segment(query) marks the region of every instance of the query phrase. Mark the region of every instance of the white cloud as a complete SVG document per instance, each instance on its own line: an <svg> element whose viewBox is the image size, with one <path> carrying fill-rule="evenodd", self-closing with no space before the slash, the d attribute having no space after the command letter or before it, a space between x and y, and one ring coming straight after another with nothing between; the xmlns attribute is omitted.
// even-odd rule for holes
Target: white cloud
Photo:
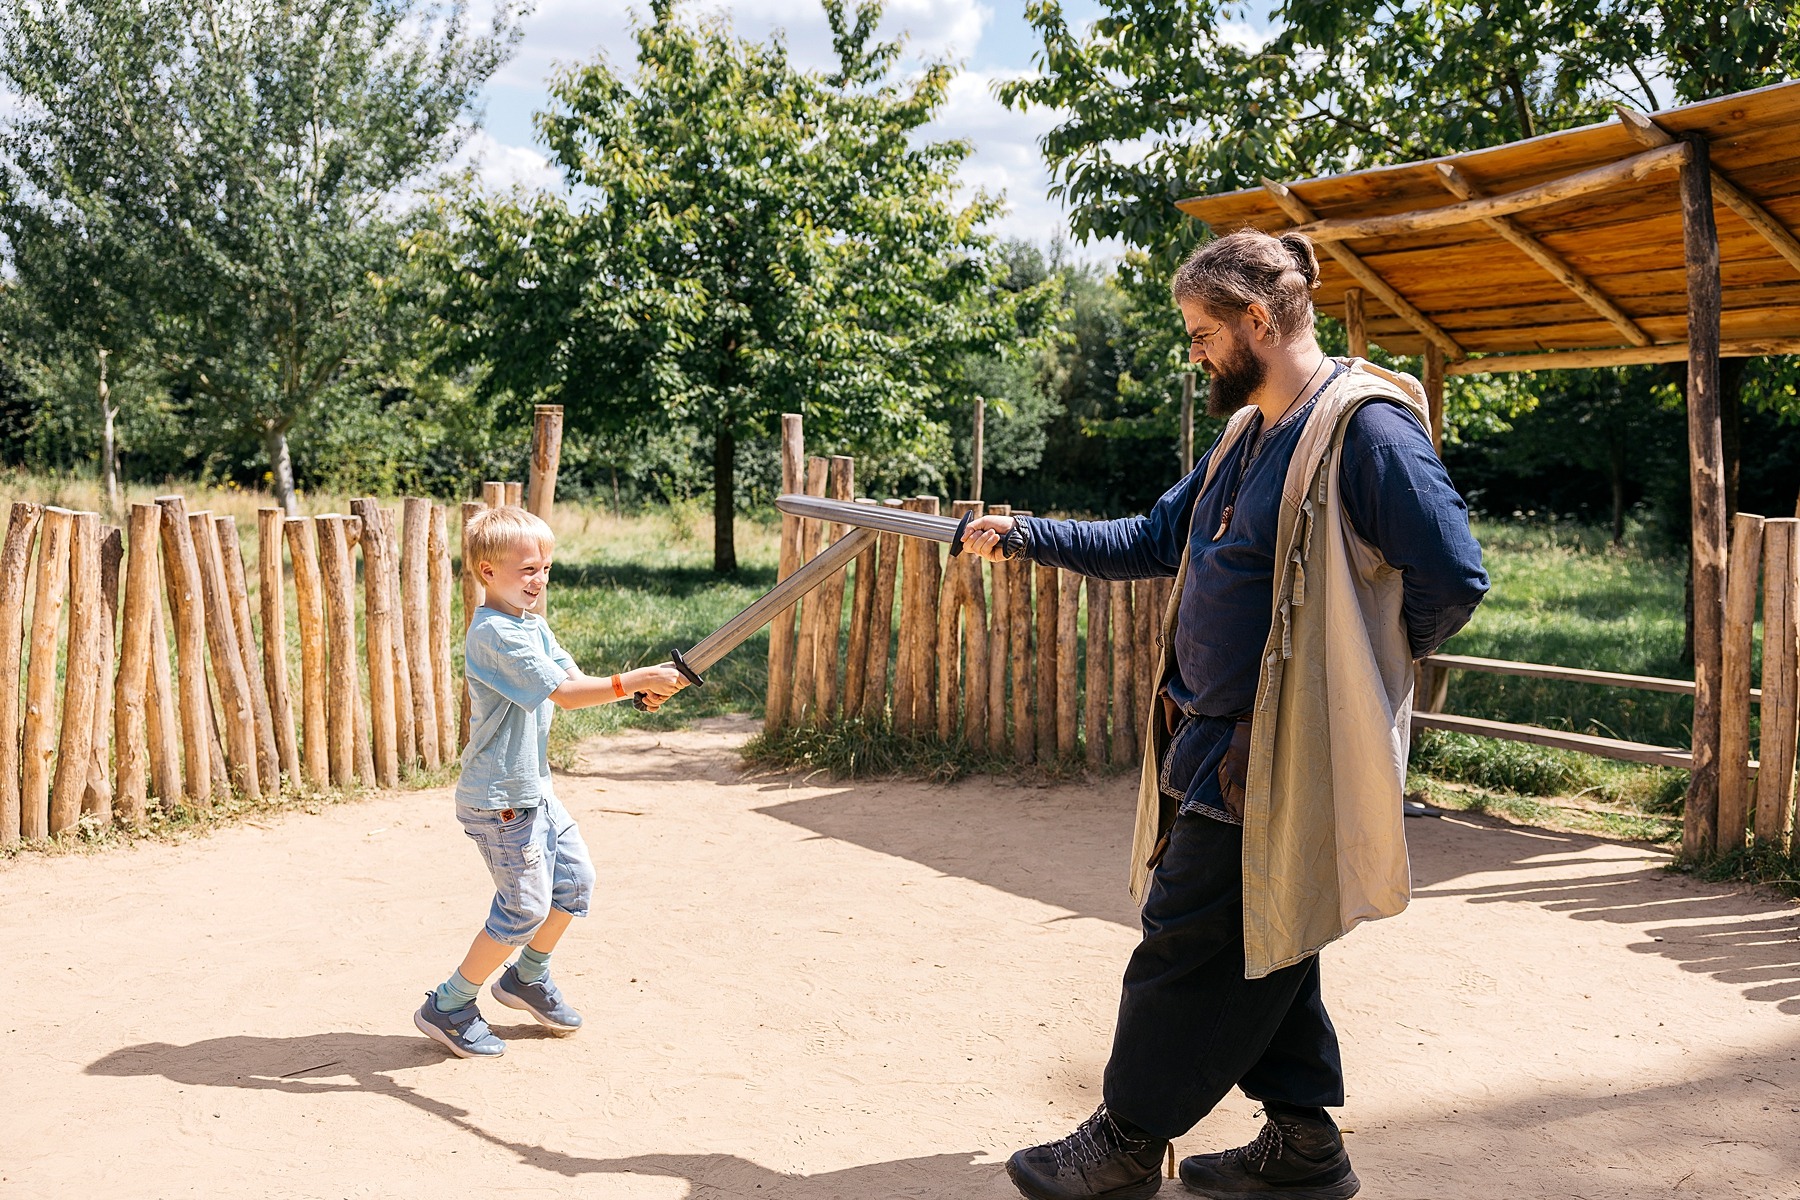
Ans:
<svg viewBox="0 0 1800 1200"><path fill-rule="evenodd" d="M503 144L485 130L476 130L449 165L449 170L458 172L473 166L485 188L502 193L520 185L534 190L561 189L561 174L537 148Z"/></svg>

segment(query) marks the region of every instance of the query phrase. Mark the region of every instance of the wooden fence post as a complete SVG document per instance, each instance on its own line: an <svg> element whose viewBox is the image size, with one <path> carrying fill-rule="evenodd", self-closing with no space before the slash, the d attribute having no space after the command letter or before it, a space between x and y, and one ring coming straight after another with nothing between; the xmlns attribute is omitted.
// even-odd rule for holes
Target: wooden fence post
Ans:
<svg viewBox="0 0 1800 1200"><path fill-rule="evenodd" d="M1757 843L1775 848L1785 848L1792 806L1797 735L1800 731L1800 597L1800 546L1796 545L1800 521L1781 517L1764 523L1764 637L1759 757L1756 792L1755 831Z"/></svg>
<svg viewBox="0 0 1800 1200"><path fill-rule="evenodd" d="M820 600L816 587L800 599L795 671L788 711L790 719L797 724L805 722L813 712L816 700L819 647ZM822 552L826 529L825 522L809 519L802 524L799 560L803 566ZM814 456L806 460L804 490L807 495L823 497L828 484L829 462L827 458Z"/></svg>
<svg viewBox="0 0 1800 1200"><path fill-rule="evenodd" d="M1007 704L1006 675L1009 658L1008 622L1010 606L1009 574L1014 565L1001 559L988 565L989 600L988 604L985 659L987 666L986 691L987 731L986 749L996 754L1007 748ZM1011 516L1010 505L996 504L987 508L987 515Z"/></svg>
<svg viewBox="0 0 1800 1200"><path fill-rule="evenodd" d="M1081 719L1078 697L1078 665L1080 653L1079 616L1082 576L1072 571L1060 570L1058 577L1059 589L1057 639L1057 749L1061 758L1073 758L1078 748L1078 735Z"/></svg>
<svg viewBox="0 0 1800 1200"><path fill-rule="evenodd" d="M29 502L13 502L4 547L0 552L0 849L20 841L20 761L21 747L20 700L23 684L23 622L25 595L31 578L29 570L32 547L43 512L43 506Z"/></svg>
<svg viewBox="0 0 1800 1200"><path fill-rule="evenodd" d="M791 699L793 694L796 657L795 609L791 608L775 617L770 629L765 707L765 731L775 732L792 722ZM783 494L797 494L804 488L803 420L799 414L781 415L781 486ZM800 518L784 514L781 519L781 536L778 567L778 581L786 579L800 566L802 523Z"/></svg>
<svg viewBox="0 0 1800 1200"><path fill-rule="evenodd" d="M814 593L818 598L815 668L815 713L820 722L830 722L837 714L839 646L843 607L845 576L841 570L821 583ZM848 503L854 498L854 459L846 456L831 456L828 467L827 494L836 501ZM821 542L820 551L851 533L853 527L835 522L830 525L829 543Z"/></svg>
<svg viewBox="0 0 1800 1200"><path fill-rule="evenodd" d="M920 577L923 571L918 539L902 537L899 543L899 610L895 651L893 695L893 728L896 733L911 736L917 729L916 677L913 664L916 647L915 636L920 618ZM904 500L901 506L908 511L917 511L917 500Z"/></svg>
<svg viewBox="0 0 1800 1200"><path fill-rule="evenodd" d="M283 566L283 509L264 506L258 510L259 581L259 604L261 612L264 683L274 728L281 772L288 780L297 782L301 777L298 747L288 674L285 590Z"/></svg>
<svg viewBox="0 0 1800 1200"><path fill-rule="evenodd" d="M155 541L160 512L153 504L132 504L129 511L125 598L114 709L117 768L116 807L118 818L130 828L139 828L145 823L151 752L148 734L153 720L146 708L152 656L151 637L161 635L160 626L153 626L151 608L156 594Z"/></svg>
<svg viewBox="0 0 1800 1200"><path fill-rule="evenodd" d="M314 519L318 535L319 562L323 576L329 652L328 677L328 726L329 768L332 785L348 788L356 779L358 766L354 740L360 736L357 727L358 694L354 613L354 583L345 516L327 513Z"/></svg>
<svg viewBox="0 0 1800 1200"><path fill-rule="evenodd" d="M97 694L86 784L82 800L82 810L107 827L113 822L115 793L111 755L115 700L115 654L118 626L120 569L123 556L123 530L117 526L107 526L102 529L100 548L100 635L97 656Z"/></svg>
<svg viewBox="0 0 1800 1200"><path fill-rule="evenodd" d="M381 787L397 787L400 760L395 691L396 673L393 604L390 592L394 572L389 562L384 516L374 499L352 500L352 510L363 519L362 544L364 559L364 605L371 730L375 780Z"/></svg>
<svg viewBox="0 0 1800 1200"><path fill-rule="evenodd" d="M1131 580L1116 580L1109 583L1112 634L1111 655L1112 712L1110 760L1113 766L1124 767L1136 762L1139 756L1138 733L1141 726L1134 701L1137 689L1136 660L1136 623Z"/></svg>
<svg viewBox="0 0 1800 1200"><path fill-rule="evenodd" d="M1156 579L1140 579L1133 581L1134 594L1133 609L1135 619L1133 684L1135 689L1134 704L1141 727L1147 721L1158 718L1157 710L1155 669L1157 660L1157 623L1160 613L1157 603Z"/></svg>
<svg viewBox="0 0 1800 1200"><path fill-rule="evenodd" d="M263 795L258 770L258 741L246 667L242 661L213 513L203 510L188 514L189 528L200 569L209 656L218 688L228 767L232 782L248 801L259 801Z"/></svg>
<svg viewBox="0 0 1800 1200"><path fill-rule="evenodd" d="M904 539L894 533L884 533L879 536L875 589L869 633L868 662L864 685L862 713L867 718L878 723L887 715L889 698L888 673L891 640L893 636L897 578ZM900 500L883 501L886 507L901 507ZM893 710L897 724L898 704Z"/></svg>
<svg viewBox="0 0 1800 1200"><path fill-rule="evenodd" d="M1720 702L1721 735L1717 847L1723 854L1745 846L1749 793L1748 757L1749 753L1751 672L1757 592L1761 563L1764 519L1760 516L1739 512L1735 517L1728 562Z"/></svg>
<svg viewBox="0 0 1800 1200"><path fill-rule="evenodd" d="M313 517L285 518L283 525L293 565L301 664L303 774L308 784L321 788L332 782L328 714L327 630L325 612L325 593L320 564L319 537Z"/></svg>
<svg viewBox="0 0 1800 1200"><path fill-rule="evenodd" d="M563 407L559 405L536 405L534 411L534 424L529 473L529 508L535 514L548 523L552 514L558 473L563 429Z"/></svg>
<svg viewBox="0 0 1800 1200"><path fill-rule="evenodd" d="M188 799L202 812L210 807L213 778L210 741L213 736L213 722L204 663L204 605L201 575L183 498L179 494L156 497L161 512L160 531L163 555L162 576L175 636L176 693L182 734L184 788Z"/></svg>
<svg viewBox="0 0 1800 1200"><path fill-rule="evenodd" d="M480 582L477 564L470 555L468 547L468 527L474 516L487 506L477 502L463 501L460 507L461 523L459 537L460 580L463 605L463 630L465 637L477 609L484 602L484 590ZM459 748L467 745L470 734L470 701L465 667L465 672L461 682Z"/></svg>
<svg viewBox="0 0 1800 1200"><path fill-rule="evenodd" d="M963 615L962 645L964 674L959 696L964 705L963 734L970 749L985 753L989 744L990 711L988 701L989 679L987 616L988 605L984 589L983 560L972 554L964 554L955 559L951 566L961 577L958 587ZM968 502L976 516L981 516L983 506L979 499Z"/></svg>
<svg viewBox="0 0 1800 1200"><path fill-rule="evenodd" d="M1038 698L1033 676L1033 587L1034 565L1029 559L1021 559L1010 566L1008 573L1010 586L1009 602L1010 652L1012 675L1013 750L1016 762L1029 763L1035 761L1037 741L1036 713ZM1014 510L1012 516L1021 517L1032 515L1026 510Z"/></svg>
<svg viewBox="0 0 1800 1200"><path fill-rule="evenodd" d="M175 811L184 793L180 729L163 594L159 565L154 572L150 598L150 696L147 706L150 766L159 806L166 811ZM154 560L155 546L150 551Z"/></svg>
<svg viewBox="0 0 1800 1200"><path fill-rule="evenodd" d="M936 707L936 731L940 740L948 742L957 734L958 699L966 699L962 685L964 668L960 651L961 620L967 600L965 594L966 575L959 560L947 560L940 592L934 661L937 672L935 701ZM965 511L979 511L979 505L972 501L954 501L949 515L959 519Z"/></svg>
<svg viewBox="0 0 1800 1200"><path fill-rule="evenodd" d="M918 624L912 631L913 641L911 660L913 678L914 732L933 732L936 727L936 680L938 664L934 652L940 607L942 571L937 543L919 539L908 539L915 542L919 565ZM939 514L939 499L933 495L916 497L917 511L934 516Z"/></svg>
<svg viewBox="0 0 1800 1200"><path fill-rule="evenodd" d="M513 507L523 507L524 499L524 486L522 482L516 481L506 481L505 486L504 501L506 506Z"/></svg>
<svg viewBox="0 0 1800 1200"><path fill-rule="evenodd" d="M430 565L431 501L409 497L403 501L403 581L401 610L411 682L412 706L419 756L428 770L437 770L443 763L438 742L437 693L430 647L431 624Z"/></svg>
<svg viewBox="0 0 1800 1200"><path fill-rule="evenodd" d="M409 647L405 632L406 616L403 602L402 545L400 524L393 510L383 508L371 500L371 511L378 517L381 531L381 546L388 573L386 596L388 602L392 672L392 690L395 718L395 747L398 766L401 770L410 769L420 761L420 735L418 731ZM368 563L365 540L365 572Z"/></svg>
<svg viewBox="0 0 1800 1200"><path fill-rule="evenodd" d="M32 616L29 661L26 671L24 731L22 748L21 835L26 840L41 840L49 835L52 770L56 744L56 719L57 649L60 618L68 588L70 568L70 545L76 513L57 507L46 507L42 515Z"/></svg>
<svg viewBox="0 0 1800 1200"><path fill-rule="evenodd" d="M1057 755L1058 699L1058 658L1059 606L1060 596L1057 568L1038 563L1034 565L1036 600L1035 623L1036 649L1036 754L1039 762L1050 762Z"/></svg>
<svg viewBox="0 0 1800 1200"><path fill-rule="evenodd" d="M1089 576L1086 580L1087 610L1087 634L1084 660L1085 710L1084 714L1085 760L1090 767L1098 769L1106 760L1107 709L1110 691L1110 663L1111 653L1109 626L1111 587L1108 581Z"/></svg>
<svg viewBox="0 0 1800 1200"><path fill-rule="evenodd" d="M844 698L844 714L847 719L860 717L863 711L872 635L876 577L879 547L877 538L855 559L855 578L852 594L847 641ZM874 506L876 501L862 497L857 503Z"/></svg>
<svg viewBox="0 0 1800 1200"><path fill-rule="evenodd" d="M68 641L61 728L50 801L49 833L54 838L77 824L90 766L89 760L101 671L99 660L101 611L100 597L100 522L98 513L74 513L69 546L69 608ZM54 671L54 658L46 665Z"/></svg>
<svg viewBox="0 0 1800 1200"><path fill-rule="evenodd" d="M271 709L264 681L266 672L260 660L257 636L252 624L247 591L247 580L235 518L221 514L214 519L230 610L245 673L252 714L255 725L259 783L265 792L277 796L281 789L280 761Z"/></svg>
<svg viewBox="0 0 1800 1200"><path fill-rule="evenodd" d="M455 711L455 689L452 676L451 633L453 597L451 567L447 537L447 510L443 504L432 504L427 550L429 558L428 579L430 596L428 630L432 677L435 688L434 702L437 719L437 737L441 760L446 763L456 758L458 745Z"/></svg>
<svg viewBox="0 0 1800 1200"><path fill-rule="evenodd" d="M481 493L482 502L485 507L492 508L502 507L506 505L506 492L507 486L504 482L496 481L487 481L482 484Z"/></svg>

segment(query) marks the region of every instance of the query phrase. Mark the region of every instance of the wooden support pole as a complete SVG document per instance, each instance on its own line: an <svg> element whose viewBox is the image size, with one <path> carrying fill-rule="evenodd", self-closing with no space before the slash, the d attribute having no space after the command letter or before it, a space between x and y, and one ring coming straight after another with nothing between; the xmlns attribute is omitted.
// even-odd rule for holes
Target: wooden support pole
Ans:
<svg viewBox="0 0 1800 1200"><path fill-rule="evenodd" d="M507 481L505 485L505 505L512 507L523 507L524 497L524 486L522 482L516 481Z"/></svg>
<svg viewBox="0 0 1800 1200"><path fill-rule="evenodd" d="M57 741L56 698L59 623L69 584L71 543L76 514L67 509L48 507L43 510L32 613L29 662L26 669L25 711L22 749L21 836L29 842L49 837L52 776Z"/></svg>
<svg viewBox="0 0 1800 1200"><path fill-rule="evenodd" d="M1112 690L1111 763L1122 768L1135 762L1139 756L1138 735L1141 724L1135 703L1136 685L1136 622L1133 605L1133 589L1130 581L1119 580L1110 582L1112 637Z"/></svg>
<svg viewBox="0 0 1800 1200"><path fill-rule="evenodd" d="M1779 850L1787 850L1793 808L1797 734L1800 730L1800 520L1781 518L1764 522L1764 637L1758 773L1756 782L1754 832L1758 844Z"/></svg>
<svg viewBox="0 0 1800 1200"><path fill-rule="evenodd" d="M101 612L100 589L100 521L98 513L77 512L73 515L69 547L69 624L61 725L50 802L48 833L54 838L73 828L79 819L90 764L89 760L97 700L104 668L99 661Z"/></svg>
<svg viewBox="0 0 1800 1200"><path fill-rule="evenodd" d="M1034 762L1037 756L1038 733L1036 720L1039 698L1033 671L1033 587L1034 565L1029 559L1020 559L1009 565L1009 606L1010 658L1012 677L1013 748L1015 760L1021 763ZM1014 518L1030 516L1029 510L1013 510Z"/></svg>
<svg viewBox="0 0 1800 1200"><path fill-rule="evenodd" d="M282 522L293 565L300 650L302 711L301 725L302 773L307 784L318 789L332 782L328 706L329 689L327 659L326 591L321 574L319 538L313 517L293 517Z"/></svg>
<svg viewBox="0 0 1800 1200"><path fill-rule="evenodd" d="M407 667L410 674L413 721L419 757L427 770L438 770L443 760L438 738L437 689L431 650L431 581L430 550L432 506L428 499L408 497L402 504L402 598L401 615L406 645ZM558 442L560 446L560 416L558 412Z"/></svg>
<svg viewBox="0 0 1800 1200"><path fill-rule="evenodd" d="M1422 383L1427 397L1430 431L1434 448L1441 458L1443 441L1444 423L1445 363L1442 350L1434 344L1427 344L1423 352Z"/></svg>
<svg viewBox="0 0 1800 1200"><path fill-rule="evenodd" d="M392 655L392 691L394 702L397 763L401 771L411 769L420 762L420 745L408 641L405 633L406 615L403 602L402 541L400 525L393 510L384 508L371 501L371 510L379 519L382 546L388 575L387 592ZM365 575L368 560L365 548Z"/></svg>
<svg viewBox="0 0 1800 1200"><path fill-rule="evenodd" d="M506 505L506 492L507 486L504 482L496 481L487 481L482 484L481 495L482 502L485 507L492 508L502 507Z"/></svg>
<svg viewBox="0 0 1800 1200"><path fill-rule="evenodd" d="M292 782L301 778L298 742L289 681L286 623L285 583L283 568L284 511L276 506L258 509L259 597L264 683L275 733L281 774Z"/></svg>
<svg viewBox="0 0 1800 1200"><path fill-rule="evenodd" d="M1764 518L1740 512L1734 516L1728 562L1720 701L1720 742L1718 848L1722 854L1744 847L1749 803L1749 758L1751 670L1758 583L1761 567Z"/></svg>
<svg viewBox="0 0 1800 1200"><path fill-rule="evenodd" d="M1007 671L1010 657L1009 642L1010 591L1009 574L1013 565L1003 560L987 564L989 590L986 659L988 669L986 682L987 738L986 748L997 755L1010 745L1007 739ZM1010 505L996 504L988 507L987 514L994 516L1011 516Z"/></svg>
<svg viewBox="0 0 1800 1200"><path fill-rule="evenodd" d="M846 718L858 718L863 714L866 696L870 646L875 626L874 611L879 544L876 540L856 558L847 644L844 697L844 714ZM877 502L862 497L855 502L873 506ZM883 624L881 633L886 634L889 625Z"/></svg>
<svg viewBox="0 0 1800 1200"><path fill-rule="evenodd" d="M242 550L234 517L219 514L214 520L231 615L247 680L247 689L255 725L259 784L266 793L275 795L280 793L280 759L268 693L263 681L266 671L261 661L256 633L252 624Z"/></svg>
<svg viewBox="0 0 1800 1200"><path fill-rule="evenodd" d="M952 560L949 568L960 577L957 587L962 615L961 648L962 683L958 695L951 700L952 708L958 698L963 704L962 732L966 745L979 753L989 749L989 728L991 720L988 696L990 680L988 658L988 602L984 587L983 560L972 554L963 554ZM953 507L953 516L965 504L979 517L984 507L979 501L966 501Z"/></svg>
<svg viewBox="0 0 1800 1200"><path fill-rule="evenodd" d="M962 723L958 720L959 700L966 691L961 648L961 625L966 602L964 591L967 577L960 561L950 560L945 571L939 601L935 660L937 673L936 690L936 728L939 739L947 743L956 736ZM958 519L966 512L978 512L980 506L972 501L953 501L949 515Z"/></svg>
<svg viewBox="0 0 1800 1200"><path fill-rule="evenodd" d="M103 526L100 545L100 635L97 656L97 694L86 784L82 800L82 812L106 827L113 823L115 794L112 757L116 681L114 671L119 611L119 588L124 550L122 529L117 526Z"/></svg>
<svg viewBox="0 0 1800 1200"><path fill-rule="evenodd" d="M356 781L358 766L355 742L361 735L358 726L358 695L353 571L346 518L338 513L316 517L319 559L324 586L328 651L328 736L330 780L335 787L349 787Z"/></svg>
<svg viewBox="0 0 1800 1200"><path fill-rule="evenodd" d="M437 719L437 741L442 762L455 759L458 748L454 682L452 672L451 634L453 599L452 570L447 538L447 512L444 504L432 504L430 514L427 552L429 557L428 578L430 597L428 627L431 673L435 689L434 702Z"/></svg>
<svg viewBox="0 0 1800 1200"><path fill-rule="evenodd" d="M461 523L459 537L460 580L463 609L462 628L465 636L477 609L484 601L484 589L480 581L478 566L469 553L468 527L474 516L486 507L482 504L465 500L460 507ZM466 747L470 734L470 701L466 672L460 686L460 728L458 740L459 747Z"/></svg>
<svg viewBox="0 0 1800 1200"><path fill-rule="evenodd" d="M887 716L889 697L888 668L894 629L897 582L903 540L898 534L882 533L878 540L878 551L868 650L868 662L864 683L862 712L866 719L880 724ZM882 502L886 507L901 507L901 501L891 499Z"/></svg>
<svg viewBox="0 0 1800 1200"><path fill-rule="evenodd" d="M910 631L914 639L912 659L915 730L921 734L935 730L937 709L936 681L939 667L934 650L939 622L943 576L939 544L921 539L908 539L917 543L918 560L920 565L918 624ZM939 514L939 499L934 496L916 497L917 511L934 516Z"/></svg>
<svg viewBox="0 0 1800 1200"><path fill-rule="evenodd" d="M1345 293L1345 324L1347 343L1347 353L1354 358L1366 359L1368 355L1368 341L1363 290L1359 288L1348 288Z"/></svg>
<svg viewBox="0 0 1800 1200"><path fill-rule="evenodd" d="M817 648L815 662L815 714L822 723L835 719L839 699L838 676L840 641L846 575L841 571L821 583L815 591L818 598ZM846 456L834 456L829 459L827 493L834 500L849 504L854 499L854 459ZM853 531L849 526L833 522L829 532L831 544Z"/></svg>
<svg viewBox="0 0 1800 1200"><path fill-rule="evenodd" d="M397 730L394 602L390 592L394 572L388 557L385 519L374 499L352 500L352 509L363 520L362 545L364 560L364 612L374 779L381 787L392 788L398 785L400 758Z"/></svg>
<svg viewBox="0 0 1800 1200"><path fill-rule="evenodd" d="M788 712L795 723L802 723L815 717L819 646L820 602L816 588L802 597L799 606L799 627L793 683ZM806 520L801 531L800 560L802 564L809 562L821 552L827 524L821 521ZM829 462L827 458L815 456L806 461L805 494L823 497L828 484Z"/></svg>
<svg viewBox="0 0 1800 1200"><path fill-rule="evenodd" d="M164 605L161 567L157 557L162 515L160 506L146 505L155 515L146 537L145 553L149 563L148 638L150 653L150 695L146 709L151 777L160 808L174 812L184 794L180 729Z"/></svg>
<svg viewBox="0 0 1800 1200"><path fill-rule="evenodd" d="M775 732L789 724L794 714L790 712L796 656L795 610L791 608L775 617L769 630L768 673L765 697L765 731ZM789 413L781 416L781 486L783 494L798 494L804 487L803 421L801 415ZM784 514L781 519L781 536L778 565L778 582L787 578L800 566L802 522L800 518Z"/></svg>
<svg viewBox="0 0 1800 1200"><path fill-rule="evenodd" d="M204 599L199 561L194 547L184 501L178 494L155 498L161 510L162 576L175 635L176 694L182 734L184 785L187 797L201 812L210 808L213 777L209 742L213 736L213 723L204 662Z"/></svg>
<svg viewBox="0 0 1800 1200"><path fill-rule="evenodd" d="M899 545L898 615L893 688L893 728L896 733L909 736L916 732L915 674L913 665L920 608L919 580L922 572L917 538L900 538ZM908 511L917 511L916 500L905 500L901 506Z"/></svg>
<svg viewBox="0 0 1800 1200"><path fill-rule="evenodd" d="M1087 611L1086 644L1084 657L1085 687L1084 726L1086 763L1092 768L1099 768L1106 760L1108 702L1111 690L1111 660L1110 615L1112 588L1108 581L1089 576L1086 580Z"/></svg>
<svg viewBox="0 0 1800 1200"><path fill-rule="evenodd" d="M1057 581L1059 590L1056 633L1056 745L1059 758L1070 759L1077 753L1081 713L1078 700L1079 616L1082 576L1067 570L1058 570Z"/></svg>
<svg viewBox="0 0 1800 1200"><path fill-rule="evenodd" d="M1684 144L1681 191L1688 284L1688 338L1690 349L1687 394L1691 490L1695 697L1693 719L1693 763L1685 808L1682 853L1689 861L1710 858L1715 846L1718 795L1719 715L1726 540L1719 369L1721 294L1719 250L1714 223L1707 142L1698 137Z"/></svg>
<svg viewBox="0 0 1800 1200"><path fill-rule="evenodd" d="M4 546L0 551L0 848L12 846L20 840L21 801L20 788L21 721L20 699L22 694L24 613L26 592L30 581L31 551L44 508L37 503L17 501L12 504Z"/></svg>
<svg viewBox="0 0 1800 1200"><path fill-rule="evenodd" d="M1057 647L1060 593L1056 568L1039 563L1034 565L1036 659L1035 663L1036 739L1036 756L1039 762L1050 762L1057 754L1056 734L1058 723L1058 658Z"/></svg>
<svg viewBox="0 0 1800 1200"><path fill-rule="evenodd" d="M1179 434L1179 452L1181 473L1183 477L1192 472L1194 465L1194 441L1195 419L1196 377L1190 369L1182 374L1181 391L1182 395Z"/></svg>
<svg viewBox="0 0 1800 1200"><path fill-rule="evenodd" d="M563 407L559 405L537 405L534 410L534 424L529 473L529 510L548 523L552 513L559 466L563 429Z"/></svg>
<svg viewBox="0 0 1800 1200"><path fill-rule="evenodd" d="M156 542L160 511L154 504L132 504L129 510L125 596L114 707L117 777L115 800L117 818L129 828L141 828L145 822L150 773L149 717L147 698L151 669L151 636L162 636L161 626L151 627L151 608L156 596Z"/></svg>
<svg viewBox="0 0 1800 1200"><path fill-rule="evenodd" d="M188 514L189 531L200 570L209 657L220 704L220 724L225 737L226 763L230 780L247 801L259 801L263 795L258 769L257 733L246 668L241 655L213 513L203 510Z"/></svg>
<svg viewBox="0 0 1800 1200"><path fill-rule="evenodd" d="M985 396L977 395L975 399L972 436L972 474L970 493L971 498L978 502L982 499L984 472L985 442L985 417L986 403Z"/></svg>

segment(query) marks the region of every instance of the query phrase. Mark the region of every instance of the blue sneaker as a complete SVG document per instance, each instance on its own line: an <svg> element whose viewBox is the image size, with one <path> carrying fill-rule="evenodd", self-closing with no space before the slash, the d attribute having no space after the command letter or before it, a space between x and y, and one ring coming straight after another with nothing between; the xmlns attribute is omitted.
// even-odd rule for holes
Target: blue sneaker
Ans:
<svg viewBox="0 0 1800 1200"><path fill-rule="evenodd" d="M582 1016L566 1002L548 975L534 983L525 983L519 977L515 964L510 964L489 988L493 997L506 1006L528 1013L540 1024L559 1036L568 1036L578 1031L583 1022Z"/></svg>
<svg viewBox="0 0 1800 1200"><path fill-rule="evenodd" d="M428 993L424 1004L413 1018L419 1030L446 1047L460 1058L493 1058L505 1054L506 1043L492 1032L474 1003L450 1012L441 1012L437 1008L432 994Z"/></svg>

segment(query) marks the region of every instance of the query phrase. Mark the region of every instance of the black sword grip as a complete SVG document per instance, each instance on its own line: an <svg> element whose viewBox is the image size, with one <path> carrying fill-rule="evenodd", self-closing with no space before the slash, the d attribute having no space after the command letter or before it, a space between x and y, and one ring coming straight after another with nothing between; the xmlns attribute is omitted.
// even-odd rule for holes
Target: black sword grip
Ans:
<svg viewBox="0 0 1800 1200"><path fill-rule="evenodd" d="M963 514L958 524L950 543L949 556L954 557L959 556L963 549L963 541L967 527L975 514L973 508Z"/></svg>
<svg viewBox="0 0 1800 1200"><path fill-rule="evenodd" d="M703 686L706 680L688 664L679 649L671 649L671 664L694 686ZM656 711L648 702L648 693L638 691L633 698L634 707L639 711L644 712Z"/></svg>
<svg viewBox="0 0 1800 1200"><path fill-rule="evenodd" d="M999 540L999 546L1004 560L1011 560L1017 558L1024 554L1027 546L1027 540L1024 531L1016 522Z"/></svg>

